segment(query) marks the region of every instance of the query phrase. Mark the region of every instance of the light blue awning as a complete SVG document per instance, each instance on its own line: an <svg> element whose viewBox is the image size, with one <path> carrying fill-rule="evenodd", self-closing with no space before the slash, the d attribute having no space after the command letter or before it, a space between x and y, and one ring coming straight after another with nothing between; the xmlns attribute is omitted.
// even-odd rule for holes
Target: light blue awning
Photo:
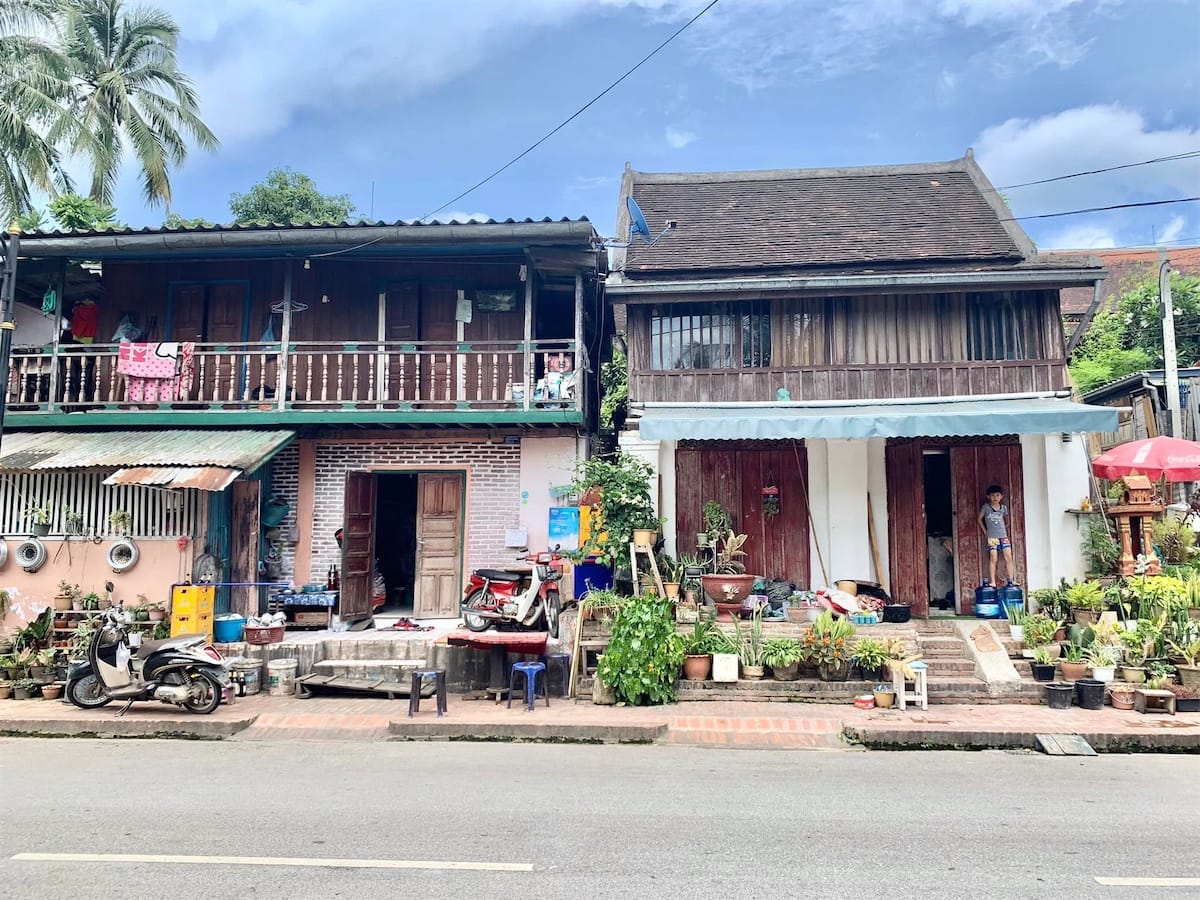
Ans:
<svg viewBox="0 0 1200 900"><path fill-rule="evenodd" d="M713 406L647 405L638 427L642 438L649 440L801 439L806 438L854 439L1099 432L1116 431L1118 423L1118 409L1080 404L1062 398L1042 397L1038 398L985 398L947 402L914 400L897 403L826 405L777 404Z"/></svg>

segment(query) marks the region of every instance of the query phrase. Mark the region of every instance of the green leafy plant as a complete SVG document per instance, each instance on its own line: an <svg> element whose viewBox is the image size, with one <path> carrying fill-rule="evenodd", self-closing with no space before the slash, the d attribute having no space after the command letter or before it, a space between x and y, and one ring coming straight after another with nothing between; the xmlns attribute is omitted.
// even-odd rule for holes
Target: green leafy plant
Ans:
<svg viewBox="0 0 1200 900"><path fill-rule="evenodd" d="M48 504L41 505L31 505L25 509L24 516L29 523L39 525L47 525L51 524L53 516L53 508Z"/></svg>
<svg viewBox="0 0 1200 900"><path fill-rule="evenodd" d="M868 637L860 639L854 647L851 653L851 657L862 669L880 669L891 657L887 646L883 641Z"/></svg>
<svg viewBox="0 0 1200 900"><path fill-rule="evenodd" d="M12 682L14 689L31 693L36 693L39 689L42 683L40 680L26 677L17 679Z"/></svg>
<svg viewBox="0 0 1200 900"><path fill-rule="evenodd" d="M699 615L691 632L682 636L684 654L689 655L703 655L711 653L714 642L713 635L717 629L711 617L704 615Z"/></svg>
<svg viewBox="0 0 1200 900"><path fill-rule="evenodd" d="M112 511L108 516L107 520L110 532L122 535L127 535L132 527L132 516L130 512L122 509Z"/></svg>
<svg viewBox="0 0 1200 900"><path fill-rule="evenodd" d="M1089 516L1088 527L1081 545L1089 573L1096 575L1105 575L1112 571L1120 557L1120 546L1109 528L1103 515Z"/></svg>
<svg viewBox="0 0 1200 900"><path fill-rule="evenodd" d="M1024 606L1014 605L1005 605L1005 612L1011 626L1020 627L1024 627L1031 615Z"/></svg>
<svg viewBox="0 0 1200 900"><path fill-rule="evenodd" d="M759 666L763 665L762 608L758 606L751 615L750 624L743 629L741 621L735 618L734 622L735 640L738 650L739 659L743 666Z"/></svg>
<svg viewBox="0 0 1200 900"><path fill-rule="evenodd" d="M1185 665L1191 667L1197 666L1197 660L1200 659L1200 638L1190 643L1178 643L1174 641L1168 641L1168 647L1177 655L1183 658Z"/></svg>
<svg viewBox="0 0 1200 900"><path fill-rule="evenodd" d="M75 630L71 637L68 654L71 659L78 659L85 658L94 632L96 627L91 620L85 620L76 626Z"/></svg>
<svg viewBox="0 0 1200 900"><path fill-rule="evenodd" d="M851 654L850 640L855 632L854 625L847 620L835 618L830 610L825 610L806 631L802 640L807 658L814 664L828 666L838 666L850 662Z"/></svg>
<svg viewBox="0 0 1200 900"><path fill-rule="evenodd" d="M14 636L14 644L20 650L35 650L46 645L52 632L54 611L52 608L48 608L21 628L17 630Z"/></svg>
<svg viewBox="0 0 1200 900"><path fill-rule="evenodd" d="M1084 661L1084 647L1075 643L1069 642L1063 646L1063 659L1068 662L1075 663L1080 663Z"/></svg>
<svg viewBox="0 0 1200 900"><path fill-rule="evenodd" d="M1114 667L1119 664L1121 657L1120 648L1110 644L1096 642L1089 647L1086 654L1089 664L1094 667Z"/></svg>
<svg viewBox="0 0 1200 900"><path fill-rule="evenodd" d="M1153 544L1159 551L1163 563L1170 565L1178 565L1188 562L1193 556L1195 552L1196 535L1191 525L1184 520L1166 519L1154 522L1151 529Z"/></svg>
<svg viewBox="0 0 1200 900"><path fill-rule="evenodd" d="M745 572L745 567L738 558L746 555L742 548L748 538L747 534L736 534L731 530L720 536L720 544L717 554L716 572L720 574L741 574Z"/></svg>
<svg viewBox="0 0 1200 900"><path fill-rule="evenodd" d="M669 703L675 701L675 684L684 656L683 641L675 631L674 606L671 602L650 596L631 598L622 605L617 614L610 641L599 666L598 677L617 694L618 700L632 705Z"/></svg>
<svg viewBox="0 0 1200 900"><path fill-rule="evenodd" d="M1025 616L1024 625L1024 641L1027 646L1037 648L1051 643L1057 631L1063 624L1042 613Z"/></svg>
<svg viewBox="0 0 1200 900"><path fill-rule="evenodd" d="M610 457L594 456L578 463L571 489L581 495L595 490L600 498L591 506L592 514L588 538L579 550L567 555L576 561L593 555L600 564L611 567L628 558L629 547L634 529L659 527L665 520L655 517L650 488L653 471L648 463L630 454L619 452Z"/></svg>
<svg viewBox="0 0 1200 900"><path fill-rule="evenodd" d="M803 649L799 640L794 638L775 638L764 641L761 655L762 663L775 669L798 664L803 658Z"/></svg>
<svg viewBox="0 0 1200 900"><path fill-rule="evenodd" d="M1066 599L1072 608L1096 612L1104 610L1106 603L1104 591L1101 585L1094 581L1085 581L1073 584L1068 587L1066 594Z"/></svg>
<svg viewBox="0 0 1200 900"><path fill-rule="evenodd" d="M1141 667L1145 660L1147 643L1145 637L1136 631L1127 631L1120 634L1122 649L1123 664L1132 667Z"/></svg>
<svg viewBox="0 0 1200 900"><path fill-rule="evenodd" d="M681 583L683 578L684 567L681 561L675 559L666 553L660 553L656 559L656 563L659 569L660 575L664 583Z"/></svg>
<svg viewBox="0 0 1200 900"><path fill-rule="evenodd" d="M1053 661L1049 649L1043 646L1039 646L1032 651L1034 662L1039 665L1050 665Z"/></svg>

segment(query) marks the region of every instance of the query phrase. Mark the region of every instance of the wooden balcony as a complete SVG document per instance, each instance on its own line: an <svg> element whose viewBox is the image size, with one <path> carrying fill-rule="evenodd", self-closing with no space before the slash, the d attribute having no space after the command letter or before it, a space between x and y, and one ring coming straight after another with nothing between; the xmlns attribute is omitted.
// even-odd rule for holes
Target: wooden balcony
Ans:
<svg viewBox="0 0 1200 900"><path fill-rule="evenodd" d="M190 360L180 360L173 386L158 379L152 391L139 391L137 379L118 371L119 344L67 345L34 351L13 349L7 385L8 412L16 419L28 415L94 413L73 419L112 419L112 413L130 417L152 413L183 422L196 413L255 413L250 419L280 421L388 421L392 419L454 422L458 417L485 422L490 412L497 421L564 421L581 416L584 392L576 381L579 367L574 340L533 341L527 351L522 341L469 342L291 342L284 353L282 343L196 344ZM568 370L557 376L551 369Z"/></svg>
<svg viewBox="0 0 1200 900"><path fill-rule="evenodd" d="M630 399L636 402L691 402L736 401L759 402L775 400L777 388L786 387L793 401L861 400L895 398L977 395L1059 390L1066 387L1066 366L1063 360L963 362L779 368L636 371L630 377Z"/></svg>

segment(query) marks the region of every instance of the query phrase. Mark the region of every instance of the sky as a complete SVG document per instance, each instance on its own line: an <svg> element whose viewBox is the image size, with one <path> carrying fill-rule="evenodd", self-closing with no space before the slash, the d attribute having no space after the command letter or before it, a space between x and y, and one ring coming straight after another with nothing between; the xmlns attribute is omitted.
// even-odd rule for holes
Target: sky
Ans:
<svg viewBox="0 0 1200 900"><path fill-rule="evenodd" d="M637 72L522 161L433 218L589 217L604 236L613 230L622 168L665 172L873 165L954 159L971 147L985 172L1000 189L1017 183L1200 149L1200 0L729 0L723 0ZM707 4L705 0L215 0L154 0L181 25L180 67L196 81L204 118L223 143L215 154L195 150L173 179L175 212L226 222L229 193L245 191L275 166L289 166L313 177L323 192L350 194L361 217L389 221L424 217L510 159L599 92ZM1003 191L1016 216L1200 195L1200 158ZM1042 249L1200 243L1200 202L1026 221L1022 224ZM132 225L159 225L165 211L144 206L134 172L126 170L115 197L121 219Z"/></svg>

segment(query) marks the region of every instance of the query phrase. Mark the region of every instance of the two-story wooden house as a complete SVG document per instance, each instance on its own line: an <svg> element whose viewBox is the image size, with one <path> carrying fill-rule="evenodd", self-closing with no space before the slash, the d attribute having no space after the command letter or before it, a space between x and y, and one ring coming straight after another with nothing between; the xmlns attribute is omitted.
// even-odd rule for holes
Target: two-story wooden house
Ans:
<svg viewBox="0 0 1200 900"><path fill-rule="evenodd" d="M614 258L606 290L628 341L630 418L621 444L656 466L670 545L678 552L693 552L705 501L715 500L733 514L735 528L747 535L748 571L816 587L841 579L878 580L921 615L953 590L960 612L973 609L973 589L987 574L986 546L976 518L990 483L1004 485L1019 577L1036 588L1083 572L1075 520L1069 513L1089 493L1088 460L1078 433L1112 429L1116 414L1070 401L1059 302L1060 288L1095 282L1104 272L1090 261L1040 256L968 152L966 158L940 163L862 168L654 175L626 169L621 190L618 231L626 228L625 197L634 197L653 227L674 219L678 229L652 247L636 241Z"/></svg>
<svg viewBox="0 0 1200 900"><path fill-rule="evenodd" d="M594 428L594 384L588 352L600 339L604 258L587 220L216 228L27 235L21 245L25 291L40 301L43 287L56 295L51 328L18 333L7 382L7 416L0 458L0 527L7 538L29 533L28 508L43 505L51 511L50 561L35 573L9 562L6 577L19 591L51 596L58 579L98 587L106 571L103 549L91 553L91 571L80 569L89 545L76 539L70 553L57 552L71 530L110 541L123 527L111 512L128 512L141 561L117 577L120 594L159 597L209 553L223 581L325 582L332 565L341 568L341 615L352 620L368 615L385 582L388 602L422 617L457 616L463 576L469 567L511 563L523 547L546 548L548 511ZM253 591L233 591L233 609L253 609ZM64 505L83 518L67 522Z"/></svg>

